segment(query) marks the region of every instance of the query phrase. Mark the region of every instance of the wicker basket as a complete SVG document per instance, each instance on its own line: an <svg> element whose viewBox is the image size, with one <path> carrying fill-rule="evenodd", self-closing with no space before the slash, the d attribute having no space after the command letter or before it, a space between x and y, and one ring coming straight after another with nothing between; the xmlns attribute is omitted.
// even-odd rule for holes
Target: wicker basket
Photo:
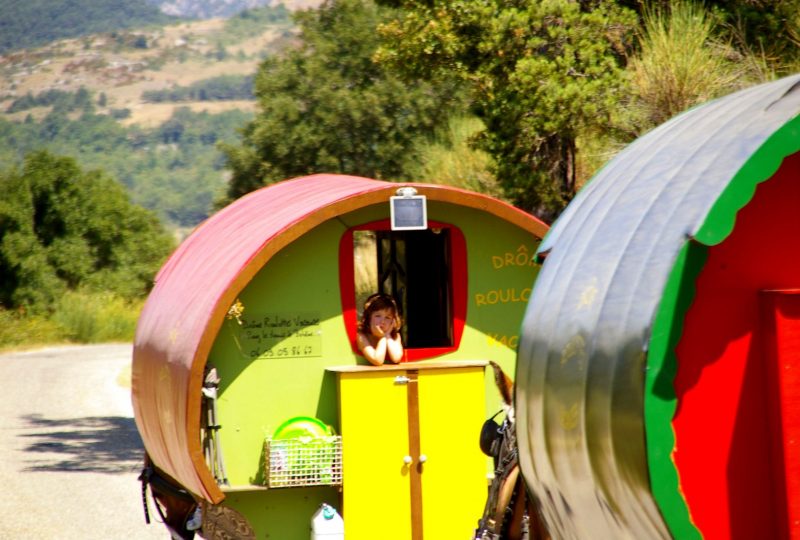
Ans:
<svg viewBox="0 0 800 540"><path fill-rule="evenodd" d="M316 437L303 437L284 439L267 439L265 444L266 486L272 488L338 485L342 485L341 448L341 436Z"/></svg>

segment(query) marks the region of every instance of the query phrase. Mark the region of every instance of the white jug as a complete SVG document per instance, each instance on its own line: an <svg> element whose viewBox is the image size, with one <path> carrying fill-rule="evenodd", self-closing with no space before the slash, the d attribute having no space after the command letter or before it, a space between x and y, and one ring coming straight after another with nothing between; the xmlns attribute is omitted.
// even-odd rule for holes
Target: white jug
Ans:
<svg viewBox="0 0 800 540"><path fill-rule="evenodd" d="M342 518L335 509L324 502L311 518L311 540L344 540L344 526Z"/></svg>

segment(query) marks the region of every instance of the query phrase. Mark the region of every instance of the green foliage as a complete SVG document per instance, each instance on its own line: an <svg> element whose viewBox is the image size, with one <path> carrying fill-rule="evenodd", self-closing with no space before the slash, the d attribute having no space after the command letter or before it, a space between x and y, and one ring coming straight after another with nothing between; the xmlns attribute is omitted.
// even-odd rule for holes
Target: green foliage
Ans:
<svg viewBox="0 0 800 540"><path fill-rule="evenodd" d="M0 187L5 196L0 207L0 290L0 305L9 308L23 307L30 312L44 312L67 291L82 287L95 291L109 291L126 298L141 297L149 291L153 276L172 247L170 239L152 214L130 203L122 187L115 181L97 172L83 172L71 158L56 157L46 152L37 152L28 156L21 171L9 171L0 177Z"/></svg>
<svg viewBox="0 0 800 540"><path fill-rule="evenodd" d="M729 92L749 83L758 82L749 77L746 69L748 65L730 46L715 40L715 23L709 13L699 4L683 1L672 3L668 10L657 8L644 12L644 25L638 55L632 59L629 67L635 92L644 117L644 130L655 126L692 106Z"/></svg>
<svg viewBox="0 0 800 540"><path fill-rule="evenodd" d="M713 17L717 23L716 28L717 37L733 45L743 55L753 55L761 59L776 75L787 75L797 70L800 59L800 0L707 0L696 5L707 13L706 17ZM631 7L638 10L643 18L649 10L667 14L673 6L682 3L665 0L651 0L647 3L636 0Z"/></svg>
<svg viewBox="0 0 800 540"><path fill-rule="evenodd" d="M153 90L143 92L142 97L144 101L153 103L170 102L207 101L249 100L254 99L253 89L254 75L225 75L209 79L198 81L187 87L177 87L165 90Z"/></svg>
<svg viewBox="0 0 800 540"><path fill-rule="evenodd" d="M15 311L0 309L0 351L13 348L15 349L29 347L44 344L52 344L66 341L62 329L58 324L46 316L25 314Z"/></svg>
<svg viewBox="0 0 800 540"><path fill-rule="evenodd" d="M224 35L223 41L228 44L259 35L263 32L265 26L289 26L291 23L291 14L284 4L278 4L275 6L266 6L244 10L237 14L229 18L225 22Z"/></svg>
<svg viewBox="0 0 800 540"><path fill-rule="evenodd" d="M106 171L126 186L133 202L154 211L166 223L179 226L193 226L209 216L215 199L220 197L225 188L225 161L216 144L236 141L238 129L253 116L249 113L236 110L219 114L197 113L182 107L163 125L153 129L126 128L115 122L113 117L123 117L129 114L128 109L110 110L111 116L89 113L74 118L62 111L53 111L40 122L30 121L15 123L0 119L0 163L19 164L25 155L39 149L46 149L55 154L73 157L83 166Z"/></svg>
<svg viewBox="0 0 800 540"><path fill-rule="evenodd" d="M0 350L17 349L64 342L95 343L114 341L129 342L133 340L137 321L142 307L142 301L130 301L106 292L90 292L85 290L67 292L55 305L53 313L48 315L27 313L0 309Z"/></svg>
<svg viewBox="0 0 800 540"><path fill-rule="evenodd" d="M35 96L29 92L25 96L13 100L11 104L6 110L7 113L14 113L24 111L36 107L52 107L56 110L66 112L70 112L78 110L92 110L93 104L91 103L90 94L84 87L75 92L71 92L54 89L49 90L39 93Z"/></svg>
<svg viewBox="0 0 800 540"><path fill-rule="evenodd" d="M494 159L497 178L515 204L548 220L555 217L575 193L577 137L583 133L622 129L617 110L628 92L624 66L636 26L635 14L607 0L580 2L565 0L547 0L527 3L407 0L388 2L404 8L404 16L380 28L386 42L378 55L379 60L412 75L424 75L434 80L455 72L473 85L475 110L487 127L481 143Z"/></svg>
<svg viewBox="0 0 800 540"><path fill-rule="evenodd" d="M407 83L371 60L379 43L375 30L379 23L387 21L391 13L369 2L354 0L327 1L318 11L301 12L298 16L301 44L280 56L266 59L257 74L256 85L260 114L245 128L241 146L224 146L233 173L227 195L231 200L265 184L296 176L317 172L338 172L378 178L400 179L407 176L402 166L418 137L432 136L436 126L442 123L453 105L461 104L454 89L417 81Z"/></svg>
<svg viewBox="0 0 800 540"><path fill-rule="evenodd" d="M116 120L120 120L124 119L129 118L131 114L131 110L127 108L113 108L109 110L109 115Z"/></svg>
<svg viewBox="0 0 800 540"><path fill-rule="evenodd" d="M504 193L491 172L493 167L490 156L485 152L474 147L473 141L484 129L482 122L475 117L455 116L449 119L446 130L440 130L432 141L424 140L418 141L408 158L405 168L411 178L421 181L438 184L449 185L487 194L499 198L504 198Z"/></svg>
<svg viewBox="0 0 800 540"><path fill-rule="evenodd" d="M132 302L110 293L94 293L83 290L67 292L57 303L51 321L59 327L60 335L72 342L87 343L94 343L114 341L133 341L137 321L141 308L141 301Z"/></svg>
<svg viewBox="0 0 800 540"><path fill-rule="evenodd" d="M16 0L0 0L0 53L40 46L55 40L80 36L95 33L108 32L116 29L140 27L155 24L166 24L180 20L166 15L144 0L72 0L61 2L55 2L47 0L27 0L23 2Z"/></svg>

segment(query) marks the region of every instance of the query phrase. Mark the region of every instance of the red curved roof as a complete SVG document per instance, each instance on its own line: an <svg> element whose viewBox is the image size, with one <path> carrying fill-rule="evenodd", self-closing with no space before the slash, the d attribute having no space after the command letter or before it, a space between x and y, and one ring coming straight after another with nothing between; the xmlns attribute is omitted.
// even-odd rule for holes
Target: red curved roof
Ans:
<svg viewBox="0 0 800 540"><path fill-rule="evenodd" d="M333 217L370 205L385 202L397 191L398 184L343 175L320 174L274 184L244 196L205 221L179 247L161 269L140 317L134 342L132 376L132 395L136 423L148 453L157 466L199 497L217 503L224 498L204 460L200 442L200 409L203 372L208 354L229 307L251 279L276 252L317 225ZM448 186L407 183L429 199L475 208L494 214L540 237L544 236L548 226L532 216L496 199Z"/></svg>

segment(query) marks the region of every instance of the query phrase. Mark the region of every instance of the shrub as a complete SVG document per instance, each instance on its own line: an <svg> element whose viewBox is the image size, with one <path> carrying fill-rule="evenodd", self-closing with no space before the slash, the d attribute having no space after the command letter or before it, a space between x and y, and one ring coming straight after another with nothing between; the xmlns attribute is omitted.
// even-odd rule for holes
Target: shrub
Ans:
<svg viewBox="0 0 800 540"><path fill-rule="evenodd" d="M60 327L52 321L44 317L32 315L27 315L19 311L12 311L0 309L0 350L5 350L19 348L28 348L44 344L58 343L64 341Z"/></svg>
<svg viewBox="0 0 800 540"><path fill-rule="evenodd" d="M715 22L702 5L688 1L674 2L668 11L658 7L644 13L644 29L640 39L641 53L629 63L633 86L637 94L647 122L653 126L658 125L675 115L693 106L737 89L747 80L749 63L743 60L729 44L721 42L715 38Z"/></svg>
<svg viewBox="0 0 800 540"><path fill-rule="evenodd" d="M57 304L52 319L60 328L63 336L73 342L86 343L92 343L116 341L132 341L141 307L141 302L130 302L110 293L91 293L87 291L72 291L65 294Z"/></svg>

